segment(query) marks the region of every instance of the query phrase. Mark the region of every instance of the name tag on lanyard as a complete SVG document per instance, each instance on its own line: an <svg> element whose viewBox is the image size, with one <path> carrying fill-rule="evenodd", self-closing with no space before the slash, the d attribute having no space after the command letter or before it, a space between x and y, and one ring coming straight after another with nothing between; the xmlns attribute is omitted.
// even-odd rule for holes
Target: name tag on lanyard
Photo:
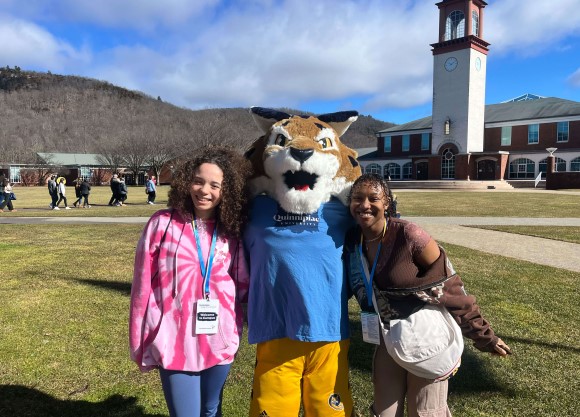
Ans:
<svg viewBox="0 0 580 417"><path fill-rule="evenodd" d="M380 333L379 316L375 313L361 312L361 319L363 339L364 342L373 344L378 345L380 344Z"/></svg>
<svg viewBox="0 0 580 417"><path fill-rule="evenodd" d="M208 300L198 300L197 305L196 317L195 334L215 334L218 332L219 314L219 304L217 299L210 299Z"/></svg>

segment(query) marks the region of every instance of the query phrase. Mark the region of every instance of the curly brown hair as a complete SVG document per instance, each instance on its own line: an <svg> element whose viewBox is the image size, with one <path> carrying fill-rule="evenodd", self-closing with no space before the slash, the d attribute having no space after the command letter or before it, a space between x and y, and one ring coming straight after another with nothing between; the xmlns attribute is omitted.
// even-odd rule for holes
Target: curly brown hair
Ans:
<svg viewBox="0 0 580 417"><path fill-rule="evenodd" d="M251 165L242 155L232 148L223 146L209 145L198 149L190 158L179 166L175 172L169 193L168 206L178 211L183 216L189 219L193 218L194 207L190 192L197 169L204 163L216 164L223 172L223 179L221 191L221 200L216 209L216 218L220 228L220 232L229 237L239 238L244 225L247 219L247 180L251 173Z"/></svg>
<svg viewBox="0 0 580 417"><path fill-rule="evenodd" d="M367 184L373 187L376 187L383 191L384 196L386 197L387 203L387 207L385 211L385 215L389 217L396 217L396 209L394 205L394 199L390 188L387 181L379 175L372 173L368 173L360 176L356 179L352 186L348 196L347 202L350 207L353 191L363 184Z"/></svg>

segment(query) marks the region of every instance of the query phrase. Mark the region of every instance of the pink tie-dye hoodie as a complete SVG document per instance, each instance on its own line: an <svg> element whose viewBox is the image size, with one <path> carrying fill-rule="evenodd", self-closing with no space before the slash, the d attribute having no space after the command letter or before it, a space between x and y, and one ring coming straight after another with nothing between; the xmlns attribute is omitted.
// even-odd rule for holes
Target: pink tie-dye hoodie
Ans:
<svg viewBox="0 0 580 417"><path fill-rule="evenodd" d="M153 215L145 227L136 249L133 284L132 283L129 326L130 356L144 372L159 367L170 370L200 371L219 364L231 363L238 349L243 325L242 302L246 302L249 279L248 270L243 252L243 245L234 239L224 239L218 235L210 281L210 298L219 300L219 331L214 335L195 334L195 317L197 301L203 298L203 279L201 274L196 243L191 222L174 210L170 223L171 210L161 210ZM207 264L213 230L215 226L215 221L197 221L204 260ZM160 242L166 230L165 239Z"/></svg>

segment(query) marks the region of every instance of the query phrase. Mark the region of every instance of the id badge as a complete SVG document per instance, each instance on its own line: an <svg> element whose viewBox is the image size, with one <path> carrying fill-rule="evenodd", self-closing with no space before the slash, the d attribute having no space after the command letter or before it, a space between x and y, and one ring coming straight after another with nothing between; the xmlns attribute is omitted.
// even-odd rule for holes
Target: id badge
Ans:
<svg viewBox="0 0 580 417"><path fill-rule="evenodd" d="M379 316L375 313L361 312L361 319L363 339L364 342L371 343L376 345L380 345L380 336L381 334L379 322Z"/></svg>
<svg viewBox="0 0 580 417"><path fill-rule="evenodd" d="M218 331L219 307L218 300L214 299L208 300L198 300L197 304L196 321L195 334L216 334Z"/></svg>

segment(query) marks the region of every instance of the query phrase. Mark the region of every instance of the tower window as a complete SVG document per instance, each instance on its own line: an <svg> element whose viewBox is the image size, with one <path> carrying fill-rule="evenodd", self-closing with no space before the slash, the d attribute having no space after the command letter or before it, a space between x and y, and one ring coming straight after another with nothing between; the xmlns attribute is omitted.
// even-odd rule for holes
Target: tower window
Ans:
<svg viewBox="0 0 580 417"><path fill-rule="evenodd" d="M472 11L472 30L474 35L478 37L479 37L479 16L477 12L478 11Z"/></svg>
<svg viewBox="0 0 580 417"><path fill-rule="evenodd" d="M456 10L449 14L446 21L445 40L450 40L460 38L465 36L465 16L463 12Z"/></svg>

